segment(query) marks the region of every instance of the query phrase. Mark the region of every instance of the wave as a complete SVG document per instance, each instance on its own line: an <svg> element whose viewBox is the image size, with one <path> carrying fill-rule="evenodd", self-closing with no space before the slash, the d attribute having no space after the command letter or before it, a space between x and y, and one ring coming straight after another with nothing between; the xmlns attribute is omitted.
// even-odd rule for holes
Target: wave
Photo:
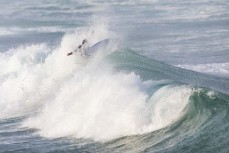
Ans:
<svg viewBox="0 0 229 153"><path fill-rule="evenodd" d="M68 31L73 31L76 29L72 28L67 28L59 26L44 26L42 27L25 28L23 27L14 27L0 28L0 36L11 36L30 34L34 34L38 33L36 34L49 33L66 33Z"/></svg>
<svg viewBox="0 0 229 153"><path fill-rule="evenodd" d="M15 34L16 32L10 29L0 28L0 36L4 36L11 35Z"/></svg>
<svg viewBox="0 0 229 153"><path fill-rule="evenodd" d="M167 79L172 80L179 84L189 84L193 86L194 87L202 87L207 88L228 94L229 92L229 87L228 83L229 79L210 75L197 72L172 66L159 61L150 59L144 56L142 56L128 49L123 51L118 51L113 54L109 60L113 62L115 69L118 70L129 72L135 72L135 73L140 75L143 80L156 80Z"/></svg>
<svg viewBox="0 0 229 153"><path fill-rule="evenodd" d="M178 67L179 67L192 70L200 72L205 73L216 75L224 76L225 77L229 77L229 71L228 66L229 68L229 63L212 63L210 64L205 64L189 65L178 65Z"/></svg>
<svg viewBox="0 0 229 153"><path fill-rule="evenodd" d="M27 120L24 125L32 128L36 128L40 129L39 134L46 137L53 138L61 137L90 138L96 140L108 140L124 136L146 133L163 127L171 123L179 117L184 107L187 102L192 90L189 88L184 86L178 87L166 86L160 89L151 97L144 92L149 83L141 82L140 78L133 74L125 74L119 73L117 74L101 73L101 71L93 71L93 72L78 74L71 80L66 83L61 87L60 91L56 91L57 95L46 104L44 105L44 109L37 115Z"/></svg>
<svg viewBox="0 0 229 153"><path fill-rule="evenodd" d="M205 89L197 88L193 90L192 89L192 93L189 97L188 104L184 107L185 113L181 114L180 118L176 121L169 125L165 127L152 132L141 135L130 136L117 139L105 143L105 147L111 148L112 147L118 152L128 151L129 152L196 152L227 152L228 150L227 141L228 133L226 132L229 126L228 122L229 118L228 113L229 111L228 106L229 102L228 99L228 95L223 94L207 90Z"/></svg>
<svg viewBox="0 0 229 153"><path fill-rule="evenodd" d="M43 137L55 139L54 138L66 137L72 139L86 138L98 141L103 141L106 146L129 141L136 140L136 144L129 148L133 151L139 150L141 151L154 149L158 151L162 148L166 150L176 150L181 151L186 146L196 142L201 142L198 137L206 134L205 139L209 139L211 145L215 141L209 132L216 133L227 129L229 125L223 121L228 120L228 79L220 78L213 76L171 66L159 61L147 58L127 49L123 49L109 48L109 51L104 50L98 55L89 61L77 56L67 57L66 54L69 50L73 50L84 38L90 37L89 41L94 43L104 38L111 37L112 33L107 30L105 26L97 26L84 31L66 34L57 48L53 49L45 44L37 44L19 47L0 54L0 66L1 70L0 75L0 119L8 119L14 117L26 116L22 123L21 128L32 129L37 129L36 133ZM136 145L149 138L150 147L145 142L143 146ZM221 134L217 139L226 141ZM120 151L125 148L128 143L126 143L120 148ZM217 124L221 124L221 128L217 128ZM189 142L191 138L193 141Z"/></svg>

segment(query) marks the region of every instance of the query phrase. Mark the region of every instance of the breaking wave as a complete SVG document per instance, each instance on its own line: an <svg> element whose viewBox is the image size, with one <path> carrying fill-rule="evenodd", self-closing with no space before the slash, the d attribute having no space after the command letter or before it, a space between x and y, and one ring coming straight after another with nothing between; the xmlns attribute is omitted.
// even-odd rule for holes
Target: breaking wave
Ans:
<svg viewBox="0 0 229 153"><path fill-rule="evenodd" d="M22 46L0 54L0 119L7 119L24 116L20 129L35 129L34 133L42 137L54 139L65 137L71 139L90 139L105 142L102 144L107 146L125 141L124 146L134 139L138 144L150 137L150 149L146 142L143 146L130 147L132 151L143 151L147 148L150 150L153 146L154 151L159 151L162 144L170 147L164 149L182 151L183 147L201 141L197 136L204 135L203 139L208 139L212 145L215 141L209 132L224 130L228 128L228 124L223 124L223 120L228 120L228 79L223 79L219 80L216 76L212 76L175 67L166 64L140 55L130 50L123 49L119 49L114 45L105 50L101 50L97 55L89 59L85 59L78 55L74 56L66 56L67 52L73 50L85 38L90 38L89 42L93 44L105 38L109 38L113 36L104 25L97 25L92 28L67 34L62 38L60 46L53 49L46 44L35 44L27 46ZM217 124L223 125L218 129ZM223 135L217 138L224 139ZM125 148L119 147L120 151ZM188 135L191 139L186 139Z"/></svg>

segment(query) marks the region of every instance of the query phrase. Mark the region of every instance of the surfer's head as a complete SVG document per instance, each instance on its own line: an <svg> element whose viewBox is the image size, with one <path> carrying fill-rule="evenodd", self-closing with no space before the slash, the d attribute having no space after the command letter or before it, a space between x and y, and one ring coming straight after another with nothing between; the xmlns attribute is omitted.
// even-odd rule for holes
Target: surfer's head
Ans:
<svg viewBox="0 0 229 153"><path fill-rule="evenodd" d="M84 39L82 42L82 44L85 44L87 41L87 39Z"/></svg>
<svg viewBox="0 0 229 153"><path fill-rule="evenodd" d="M78 46L79 50L82 46L80 45Z"/></svg>

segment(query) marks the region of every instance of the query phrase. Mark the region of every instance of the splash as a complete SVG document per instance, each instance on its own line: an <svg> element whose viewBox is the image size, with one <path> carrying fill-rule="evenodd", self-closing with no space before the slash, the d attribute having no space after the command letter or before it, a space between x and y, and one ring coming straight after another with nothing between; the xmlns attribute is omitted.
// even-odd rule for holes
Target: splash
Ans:
<svg viewBox="0 0 229 153"><path fill-rule="evenodd" d="M41 112L27 120L23 125L28 127L40 129L39 134L42 136L50 138L66 137L85 138L91 138L95 140L107 140L124 136L131 135L140 134L156 130L164 127L179 119L191 93L191 89L187 87L166 87L159 90L150 98L146 91L148 87L154 85L149 82L142 82L139 76L135 75L134 73L126 74L114 72L105 68L96 69L88 67L81 71L77 71L71 79L67 80L61 85L60 89L56 91L55 97L46 102Z"/></svg>
<svg viewBox="0 0 229 153"><path fill-rule="evenodd" d="M89 28L80 30L76 30L68 33L62 38L60 45L55 48L54 49L45 44L35 44L24 46L19 46L18 48L12 49L4 53L0 53L0 100L0 118L5 118L14 117L27 114L32 111L38 107L42 106L50 97L54 96L57 89L67 80L72 77L75 72L80 69L84 68L87 61L79 56L66 57L67 52L75 49L77 45L81 43L83 39L87 38L91 44L100 41L101 38L107 38L111 36L104 25L96 25Z"/></svg>
<svg viewBox="0 0 229 153"><path fill-rule="evenodd" d="M118 72L113 69L112 64L104 60L108 52L112 52L110 48L101 52L92 59L86 60L79 56L66 56L67 52L73 50L81 43L83 39L88 38L89 43L93 44L105 38L110 38L112 35L105 25L98 25L87 29L67 33L61 41L60 45L53 49L45 44L38 44L20 47L1 54L1 61L0 66L2 69L1 73L0 92L1 118L7 118L30 114L28 118L23 123L23 127L39 129L38 133L43 137L52 138L66 137L83 138L89 138L95 140L108 140L125 136L141 134L157 130L168 126L180 118L184 112L190 96L192 92L191 88L187 86L175 86L169 85L156 90L157 82L147 81L142 81L141 77L133 73ZM155 87L155 93L148 92Z"/></svg>

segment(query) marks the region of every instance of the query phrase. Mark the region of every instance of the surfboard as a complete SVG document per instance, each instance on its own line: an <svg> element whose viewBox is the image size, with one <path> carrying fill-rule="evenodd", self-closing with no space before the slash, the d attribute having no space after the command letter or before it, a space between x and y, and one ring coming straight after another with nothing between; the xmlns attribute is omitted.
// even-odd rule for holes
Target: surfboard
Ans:
<svg viewBox="0 0 229 153"><path fill-rule="evenodd" d="M87 49L86 52L89 56L92 56L96 54L96 52L97 52L102 49L106 48L109 43L110 40L109 39L105 39L103 40L102 40L96 43Z"/></svg>

